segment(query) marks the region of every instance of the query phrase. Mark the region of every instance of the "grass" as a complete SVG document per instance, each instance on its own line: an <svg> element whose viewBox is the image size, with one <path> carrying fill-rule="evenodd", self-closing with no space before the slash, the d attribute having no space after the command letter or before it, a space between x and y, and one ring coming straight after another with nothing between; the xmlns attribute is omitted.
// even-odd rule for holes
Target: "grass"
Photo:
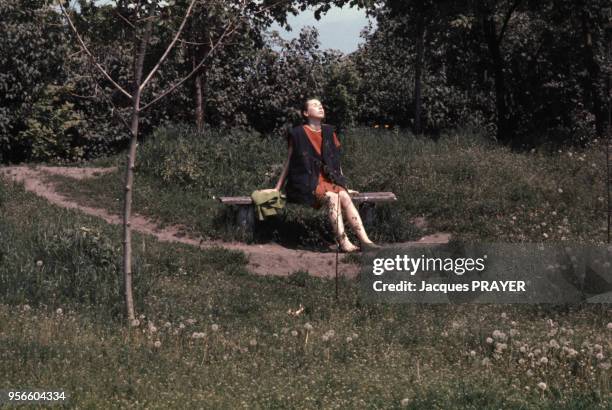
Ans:
<svg viewBox="0 0 612 410"><path fill-rule="evenodd" d="M0 381L5 388L63 387L72 398L73 407L221 408L252 407L262 408L311 407L370 408L456 408L608 408L610 404L610 307L602 305L563 306L395 305L368 305L361 302L357 283L342 281L340 302L333 299L333 283L298 272L287 278L251 276L244 269L246 260L238 253L221 250L203 251L178 244L158 243L150 237L135 234L137 311L141 315L139 328L125 328L120 321L121 300L117 286L119 229L75 212L57 208L5 181L2 185L1 275L0 336ZM303 313L294 317L286 312L304 306ZM113 279L99 281L103 272L112 273ZM499 343L508 346L496 353ZM537 383L546 383L545 391Z"/></svg>
<svg viewBox="0 0 612 410"><path fill-rule="evenodd" d="M548 306L544 305L406 305L364 304L356 282L340 281L340 301L334 301L334 284L299 271L286 278L253 276L245 270L246 260L243 254L219 249L205 251L179 244L158 243L154 238L134 232L135 292L140 324L137 328L123 327L120 270L120 227L107 225L101 220L53 206L7 181L0 181L0 384L5 388L64 388L72 398L73 407L172 408L288 408L517 408L577 409L610 408L611 309L609 305ZM418 139L409 144L415 162L409 163L410 173L389 181L410 215L426 203L434 206L427 215L437 228L463 218L489 221L508 235L520 227L525 239L539 238L544 227L531 231L531 224L552 220L552 208L559 218L568 217L566 237L579 240L585 227L599 225L590 208L594 194L575 182L592 175L589 168L564 164L559 156L513 153L481 144L464 150L470 155L451 156L456 140L436 144ZM160 182L140 168L136 207L171 223L172 210L196 219L212 220L212 216L179 207L190 195L200 211L206 202L196 200L209 188ZM111 194L118 176L106 175L89 182L71 183L106 207L116 202ZM497 200L503 214L519 204L506 202L513 192L523 193L524 213L517 213L516 225L491 219L492 186L507 200ZM460 198L482 195L483 201L465 202L457 198L457 169L465 169L463 181L475 179L481 184L458 184L466 190ZM364 187L375 190L383 175L399 173L400 161L394 161ZM358 157L368 152L369 140L351 142L348 136L344 144ZM416 192L425 192L420 179L439 181L427 191L430 199L407 195L409 186ZM400 137L380 134L390 142L385 150L404 150ZM486 157L498 159L499 167L466 159ZM525 184L516 190L503 182L510 177ZM541 159L540 173L528 163L531 155ZM546 197L551 205L542 209L536 202ZM368 163L362 178L377 170ZM595 160L595 151L577 154ZM305 307L300 315L287 314L301 306ZM485 182L483 174L495 179L495 183ZM564 192L554 194L561 181ZM487 232L479 228L471 234ZM146 200L148 191L155 199Z"/></svg>
<svg viewBox="0 0 612 410"><path fill-rule="evenodd" d="M372 238L380 243L413 240L429 232L445 231L462 240L498 240L506 242L539 241L569 241L603 243L606 237L605 178L605 156L597 146L559 152L515 152L488 142L478 135L467 131L444 135L436 142L426 138L391 131L362 129L351 129L342 140L344 148L343 169L350 178L350 187L363 191L394 191L398 197L398 202L377 207L374 222L366 227ZM281 140L237 133L220 135L215 130L197 137L187 129L170 128L161 130L142 147L138 153L134 208L162 224L183 224L191 235L207 238L244 239L234 225L232 210L220 205L213 197L225 195L247 195L255 189L275 186L285 158L285 143ZM256 242L273 240L293 246L324 247L332 243L331 231L323 212L297 206L289 206L282 216L258 224ZM118 171L92 180L76 181L58 176L50 176L66 194L92 205L101 205L118 213L122 202L123 158L103 160L118 165ZM430 227L423 231L412 224L412 217L426 216Z"/></svg>

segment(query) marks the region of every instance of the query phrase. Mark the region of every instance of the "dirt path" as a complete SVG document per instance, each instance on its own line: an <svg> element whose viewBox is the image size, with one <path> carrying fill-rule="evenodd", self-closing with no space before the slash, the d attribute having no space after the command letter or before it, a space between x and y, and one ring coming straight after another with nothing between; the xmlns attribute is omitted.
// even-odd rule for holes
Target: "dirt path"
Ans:
<svg viewBox="0 0 612 410"><path fill-rule="evenodd" d="M335 253L331 252L327 253L290 249L277 244L261 244L249 245L237 242L207 241L201 242L197 239L187 237L182 234L179 226L169 226L161 229L155 224L141 215L134 214L131 221L133 230L154 236L161 241L184 243L202 248L220 246L230 249L243 251L248 257L249 261L248 267L251 272L264 275L287 275L298 270L304 270L315 276L330 277L335 276ZM109 223L118 225L122 224L122 217L108 212L104 209L81 205L58 192L53 183L45 181L44 174L55 174L79 179L95 177L114 170L113 168L91 168L57 167L40 166L33 168L25 166L0 167L0 174L6 176L10 180L24 184L25 189L45 198L51 203L66 208L77 209L87 214L101 218ZM402 243L402 247L414 244L433 243L447 243L451 235L444 233L439 233L421 238L419 241ZM339 262L338 271L340 275L354 277L359 269L358 265ZM414 222L423 225L425 220L420 219ZM343 258L342 254L339 259Z"/></svg>

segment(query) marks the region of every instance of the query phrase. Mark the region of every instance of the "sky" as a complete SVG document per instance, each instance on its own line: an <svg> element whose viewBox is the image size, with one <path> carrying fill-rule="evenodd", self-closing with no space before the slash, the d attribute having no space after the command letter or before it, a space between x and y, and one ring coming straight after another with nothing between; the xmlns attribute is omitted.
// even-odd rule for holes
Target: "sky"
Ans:
<svg viewBox="0 0 612 410"><path fill-rule="evenodd" d="M288 22L292 29L291 33L283 29L275 22L269 30L277 30L282 38L289 40L297 37L302 27L307 26L314 26L318 31L322 49L330 48L339 50L346 54L355 51L359 43L364 42L360 35L361 30L369 23L364 9L351 8L347 6L340 8L333 6L326 14L322 15L318 22L314 17L314 11L309 9L295 16L289 14Z"/></svg>

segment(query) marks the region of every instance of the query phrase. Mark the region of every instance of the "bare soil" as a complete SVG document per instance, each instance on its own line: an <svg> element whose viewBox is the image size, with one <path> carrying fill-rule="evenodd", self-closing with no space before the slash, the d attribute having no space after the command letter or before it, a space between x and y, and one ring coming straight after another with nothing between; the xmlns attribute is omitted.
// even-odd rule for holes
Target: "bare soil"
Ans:
<svg viewBox="0 0 612 410"><path fill-rule="evenodd" d="M254 273L264 275L288 275L299 270L308 271L312 276L327 277L334 277L336 270L336 255L332 252L320 252L290 249L274 243L250 245L238 242L204 241L184 235L184 230L179 224L161 228L144 216L133 213L131 223L132 229L141 233L153 235L160 241L184 243L204 249L216 246L242 251L247 255L249 260L248 269ZM122 216L109 213L106 209L82 205L58 192L54 184L44 178L45 174L54 174L79 179L95 177L105 173L114 171L114 168L87 168L39 166L35 167L21 166L0 166L0 174L13 181L24 184L25 189L46 199L53 204L66 208L76 209L89 215L101 218L109 224L122 225ZM424 237L414 242L407 242L393 246L407 247L417 244L440 244L449 242L450 233L436 233ZM342 262L343 256L339 255L338 274L349 277L355 277L359 269L358 264ZM412 221L420 228L427 227L424 217L417 217Z"/></svg>

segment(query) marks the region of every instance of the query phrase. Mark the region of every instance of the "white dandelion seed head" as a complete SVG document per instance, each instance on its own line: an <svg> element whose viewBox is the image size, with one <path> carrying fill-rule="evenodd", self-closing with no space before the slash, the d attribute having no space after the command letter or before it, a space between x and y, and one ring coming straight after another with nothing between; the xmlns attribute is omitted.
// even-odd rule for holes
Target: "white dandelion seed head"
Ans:
<svg viewBox="0 0 612 410"><path fill-rule="evenodd" d="M58 315L62 315L63 313L63 312L62 308L58 308L56 311L57 316Z"/></svg>
<svg viewBox="0 0 612 410"><path fill-rule="evenodd" d="M521 353L525 353L527 350L526 346L521 346L519 349L519 350Z"/></svg>
<svg viewBox="0 0 612 410"><path fill-rule="evenodd" d="M162 344L161 341L158 340L154 342L154 347L156 348L160 348Z"/></svg>
<svg viewBox="0 0 612 410"><path fill-rule="evenodd" d="M612 330L612 322L608 322L606 327L608 330Z"/></svg>
<svg viewBox="0 0 612 410"><path fill-rule="evenodd" d="M308 331L312 331L313 330L313 326L309 323L307 323L304 325L304 329Z"/></svg>
<svg viewBox="0 0 612 410"><path fill-rule="evenodd" d="M257 346L257 342L256 339L252 338L254 339L250 339L249 341L249 345L252 347L253 347Z"/></svg>
<svg viewBox="0 0 612 410"><path fill-rule="evenodd" d="M325 342L327 342L329 340L329 336L326 334L325 333L322 337L322 341Z"/></svg>
<svg viewBox="0 0 612 410"><path fill-rule="evenodd" d="M529 368L526 372L526 374L530 377L534 376L533 375L533 371L530 369Z"/></svg>
<svg viewBox="0 0 612 410"><path fill-rule="evenodd" d="M196 320L191 318L189 319L187 319L186 322L188 325L192 325L196 323Z"/></svg>
<svg viewBox="0 0 612 410"><path fill-rule="evenodd" d="M410 399L406 398L405 398L400 401L400 406L403 407L408 407L410 403Z"/></svg>
<svg viewBox="0 0 612 410"><path fill-rule="evenodd" d="M537 385L539 389L543 390L543 391L547 389L547 387L546 383L542 382L539 382Z"/></svg>
<svg viewBox="0 0 612 410"><path fill-rule="evenodd" d="M540 363L542 364L546 364L548 363L548 359L547 357L544 357L540 358Z"/></svg>
<svg viewBox="0 0 612 410"><path fill-rule="evenodd" d="M133 319L131 323L131 326L134 327L138 327L140 325L140 321L137 319Z"/></svg>
<svg viewBox="0 0 612 410"><path fill-rule="evenodd" d="M291 335L295 337L296 336L298 336L298 331L296 330L292 330L291 333Z"/></svg>
<svg viewBox="0 0 612 410"><path fill-rule="evenodd" d="M352 338L349 336L347 336L346 341L347 343L351 343L352 342Z"/></svg>
<svg viewBox="0 0 612 410"><path fill-rule="evenodd" d="M490 359L488 358L483 358L481 362L482 365L484 366L488 366L490 363Z"/></svg>
<svg viewBox="0 0 612 410"><path fill-rule="evenodd" d="M600 352L596 354L596 358L599 360L603 360L604 358L604 357L603 353Z"/></svg>
<svg viewBox="0 0 612 410"><path fill-rule="evenodd" d="M213 324L212 323L211 328L213 332L217 332L219 329L219 325L217 324Z"/></svg>
<svg viewBox="0 0 612 410"><path fill-rule="evenodd" d="M37 260L36 262L36 266L41 267L43 265L43 261L41 260Z"/></svg>
<svg viewBox="0 0 612 410"><path fill-rule="evenodd" d="M486 338L486 343L488 344L492 344L494 342L493 338L489 337Z"/></svg>
<svg viewBox="0 0 612 410"><path fill-rule="evenodd" d="M472 349L469 353L469 354L471 357L475 357L476 356L476 352L473 350Z"/></svg>

